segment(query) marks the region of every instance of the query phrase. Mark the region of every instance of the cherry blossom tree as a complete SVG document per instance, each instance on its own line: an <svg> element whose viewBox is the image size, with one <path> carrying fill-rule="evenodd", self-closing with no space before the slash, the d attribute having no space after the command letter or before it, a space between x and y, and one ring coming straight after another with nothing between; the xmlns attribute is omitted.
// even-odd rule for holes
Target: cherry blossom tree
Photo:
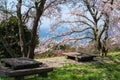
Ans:
<svg viewBox="0 0 120 80"><path fill-rule="evenodd" d="M110 25L111 27L115 27L111 25L113 21L111 20L114 20L110 18L114 18L114 14L112 14L113 12L118 11L120 7L117 3L119 3L119 0L80 0L82 1L76 0L77 1L72 0L68 0L70 9L71 9L68 15L71 15L68 18L59 20L59 22L57 21L53 26L52 24L51 32L57 29L62 26L63 28L63 25L66 30L67 28L66 32L57 33L53 32L54 36L54 37L51 38L60 37L62 37L64 43L65 42L79 42L79 41L84 39L85 40L93 41L97 49L102 56L106 56L107 54L108 48L106 43L107 43L110 30L109 32Z"/></svg>
<svg viewBox="0 0 120 80"><path fill-rule="evenodd" d="M110 29L108 28L113 27L118 27L116 26L111 25L113 20L114 21L116 21L112 19L114 19L116 15L113 13L116 13L116 11L119 11L120 7L117 3L119 3L120 1L118 0L106 0L108 1L103 0L101 3L105 6L102 8L102 13L103 13L106 19L105 23L106 21L104 28L105 26L104 34L105 32L105 35L103 41L103 47L102 45L104 52L104 54L101 54L105 56L107 55L106 52L108 50L107 47L107 43L109 35ZM119 22L115 23L118 24L118 23Z"/></svg>
<svg viewBox="0 0 120 80"><path fill-rule="evenodd" d="M64 0L28 0L26 4L25 3L26 2L23 3L23 0L18 0L17 5L17 14L19 26L20 43L21 45L21 51L24 55L23 56L25 57L34 58L34 51L36 44L35 42L37 33L37 29L39 25L40 23L41 25L41 20L44 15L45 17L47 13L47 17L51 16L52 13L53 15L59 11L60 10L59 8L59 4L65 3L64 2ZM26 45L24 33L22 25L26 25L24 24L29 21L30 18L32 21L32 26L31 35L31 39L29 45L29 49L27 53L26 49ZM22 7L24 3L25 5L26 6L28 7L26 11L25 11L23 15L22 11Z"/></svg>

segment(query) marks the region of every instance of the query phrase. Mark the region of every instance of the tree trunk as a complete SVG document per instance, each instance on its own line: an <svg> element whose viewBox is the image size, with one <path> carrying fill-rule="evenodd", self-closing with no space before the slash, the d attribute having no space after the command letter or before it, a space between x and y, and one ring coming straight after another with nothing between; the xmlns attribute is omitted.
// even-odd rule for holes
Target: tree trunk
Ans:
<svg viewBox="0 0 120 80"><path fill-rule="evenodd" d="M28 57L33 59L34 57L34 51L36 44L35 40L36 38L37 33L37 29L39 18L35 19L37 18L34 19L33 28L31 34L31 40L29 48Z"/></svg>
<svg viewBox="0 0 120 80"><path fill-rule="evenodd" d="M107 44L108 36L109 23L109 20L110 14L106 13L105 16L106 16L105 27L104 25L105 29L105 38L103 40L103 45L102 49L103 53L103 56L107 56L108 50ZM110 3L112 6L114 2L114 0L111 0ZM111 10L113 10L112 7Z"/></svg>
<svg viewBox="0 0 120 80"><path fill-rule="evenodd" d="M109 17L106 13L106 19L105 32L105 38L103 40L103 44L102 45L104 46L102 47L104 56L107 56L108 49L107 45L108 35L109 23Z"/></svg>
<svg viewBox="0 0 120 80"><path fill-rule="evenodd" d="M18 0L17 9L17 14L18 20L19 34L20 42L21 52L23 55L23 57L27 57L26 43L25 41L24 28L22 22L21 8L22 4L22 0Z"/></svg>
<svg viewBox="0 0 120 80"><path fill-rule="evenodd" d="M106 44L103 43L102 52L103 55L101 56L106 57L107 56L108 48L107 50Z"/></svg>
<svg viewBox="0 0 120 80"><path fill-rule="evenodd" d="M44 11L44 7L46 0L41 0L41 3L35 2L36 14L36 16L35 16L32 30L31 35L31 39L28 53L28 57L33 59L34 57L34 51L36 44L35 39L36 41L37 30L39 22L39 20L42 15Z"/></svg>

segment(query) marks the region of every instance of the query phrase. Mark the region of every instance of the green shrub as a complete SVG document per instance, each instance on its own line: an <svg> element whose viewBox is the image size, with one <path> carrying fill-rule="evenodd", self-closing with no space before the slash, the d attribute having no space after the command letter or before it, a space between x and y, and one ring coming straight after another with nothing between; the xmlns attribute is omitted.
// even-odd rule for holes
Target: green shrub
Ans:
<svg viewBox="0 0 120 80"><path fill-rule="evenodd" d="M20 47L19 32L17 18L14 16L10 17L9 19L5 20L3 20L0 24L0 38L1 36L0 41L0 59L3 58L18 57L22 56L22 54L20 48ZM24 27L24 31L25 35L26 46L28 46L31 38L31 30L26 27L28 26L22 26ZM38 38L36 38L36 44L38 44Z"/></svg>

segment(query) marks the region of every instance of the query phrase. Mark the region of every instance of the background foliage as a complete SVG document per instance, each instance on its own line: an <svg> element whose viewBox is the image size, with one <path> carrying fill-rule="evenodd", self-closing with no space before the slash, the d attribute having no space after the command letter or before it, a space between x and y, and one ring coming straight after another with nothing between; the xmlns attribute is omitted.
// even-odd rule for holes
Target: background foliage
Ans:
<svg viewBox="0 0 120 80"><path fill-rule="evenodd" d="M17 18L14 16L10 17L9 19L1 21L0 26L0 38L1 36L0 41L0 58L4 58L2 57L6 58L13 57L18 57L22 56L22 54L20 50L19 35L18 25ZM28 26L23 26L24 28L25 36L26 46L30 45L29 44L30 39L31 37L30 38L31 34L31 30L26 27ZM38 45L38 39L37 37L36 42Z"/></svg>

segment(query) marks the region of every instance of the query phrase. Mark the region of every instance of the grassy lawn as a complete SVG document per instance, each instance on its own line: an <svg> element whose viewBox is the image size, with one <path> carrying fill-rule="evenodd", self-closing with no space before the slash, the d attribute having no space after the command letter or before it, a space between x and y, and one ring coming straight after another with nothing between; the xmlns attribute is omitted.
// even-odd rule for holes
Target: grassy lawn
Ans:
<svg viewBox="0 0 120 80"><path fill-rule="evenodd" d="M120 80L120 52L111 52L110 54L109 52L109 56L110 60L104 60L101 62L91 62L87 63L89 62L82 64L67 64L64 66L63 67L54 69L54 71L48 74L50 75L47 78L35 77L32 79L28 79L31 80ZM0 78L0 80L11 80L13 79L7 78Z"/></svg>

